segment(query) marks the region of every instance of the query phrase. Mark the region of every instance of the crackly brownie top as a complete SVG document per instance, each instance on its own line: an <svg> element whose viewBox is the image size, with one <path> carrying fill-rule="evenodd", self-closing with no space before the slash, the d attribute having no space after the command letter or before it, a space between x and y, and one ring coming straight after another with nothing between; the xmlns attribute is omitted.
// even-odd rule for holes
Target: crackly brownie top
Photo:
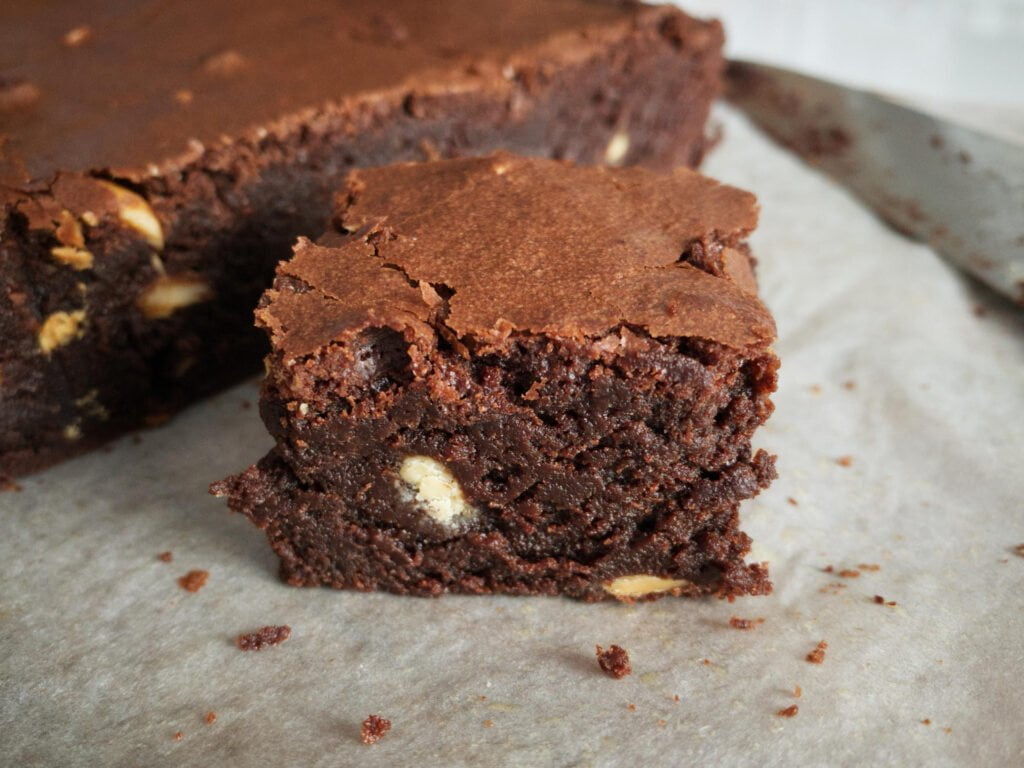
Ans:
<svg viewBox="0 0 1024 768"><path fill-rule="evenodd" d="M742 239L756 224L757 208L754 196L682 168L666 176L640 168L583 167L551 160L523 158L502 153L490 157L407 164L353 171L339 200L338 230L318 243L301 240L292 259L279 265L276 284L265 296L257 315L283 359L296 359L371 327L391 327L414 335L440 333L485 346L499 345L515 333L536 333L587 339L624 325L660 337L698 337L741 348L765 346L774 339L774 322L757 295Z"/></svg>
<svg viewBox="0 0 1024 768"><path fill-rule="evenodd" d="M445 70L448 83L455 71L509 89L506 76L518 63L501 59L539 44L559 58L584 56L600 37L594 27L612 25L627 29L635 15L670 12L597 0L366 0L247 0L183 0L175 3L162 0L6 0L0 4L0 187L48 180L57 171L109 170L134 179L154 168L175 167L175 158L187 159L199 144L215 145L221 136L278 127L274 121L288 114L310 119L321 105L356 94L397 87L423 75L423 86L430 86L429 71ZM706 25L686 20L698 36Z"/></svg>

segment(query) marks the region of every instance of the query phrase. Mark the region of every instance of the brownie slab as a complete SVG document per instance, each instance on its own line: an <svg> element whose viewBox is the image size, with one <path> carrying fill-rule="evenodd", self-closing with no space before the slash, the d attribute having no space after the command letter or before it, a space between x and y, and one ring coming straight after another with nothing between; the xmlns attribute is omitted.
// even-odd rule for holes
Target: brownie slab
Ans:
<svg viewBox="0 0 1024 768"><path fill-rule="evenodd" d="M170 3L130 0L53 1L0 6L0 250L0 475L33 471L140 425L160 422L182 406L256 371L266 343L251 325L251 310L298 235L321 235L330 214L330 195L353 166L486 153L498 148L588 162L635 163L661 167L698 162L704 147L703 125L721 77L721 26L691 19L673 8L578 0L396 0L385 5L367 0L252 0L241 14L235 2Z"/></svg>
<svg viewBox="0 0 1024 768"><path fill-rule="evenodd" d="M750 541L738 528L738 505L774 478L773 458L750 447L751 434L770 415L777 368L772 317L758 298L744 238L757 223L754 196L682 169L664 176L641 168L596 168L504 154L354 171L340 196L334 229L317 243L302 239L261 301L256 320L271 338L260 412L277 445L258 465L212 488L266 531L288 583L416 594L465 593L562 594L587 600L643 598L665 594L763 594L771 589L764 567L743 563Z"/></svg>

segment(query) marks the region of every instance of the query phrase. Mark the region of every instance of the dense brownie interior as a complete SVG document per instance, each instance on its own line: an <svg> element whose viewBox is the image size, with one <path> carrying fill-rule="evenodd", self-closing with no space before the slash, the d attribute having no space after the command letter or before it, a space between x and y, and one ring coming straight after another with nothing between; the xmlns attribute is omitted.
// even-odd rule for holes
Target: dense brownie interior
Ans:
<svg viewBox="0 0 1024 768"><path fill-rule="evenodd" d="M480 160L393 167L354 174L340 199L339 234L298 246L294 260L283 264L257 315L273 340L260 410L278 445L259 465L216 488L266 531L288 582L425 594L446 592L560 593L587 599L675 592L729 596L770 590L764 568L742 562L751 542L738 528L737 508L774 478L773 459L750 448L751 433L770 415L777 361L770 348L772 321L756 298L743 239L755 221L752 197L687 172L661 178L636 169L601 171L501 156ZM417 483L426 476L441 492L439 505ZM630 592L621 578L655 580Z"/></svg>
<svg viewBox="0 0 1024 768"><path fill-rule="evenodd" d="M32 471L144 423L157 423L185 404L255 371L266 342L252 327L250 311L297 235L322 233L328 218L331 192L351 167L479 153L498 148L588 162L639 163L660 167L697 163L704 148L703 123L719 82L721 31L717 24L693 21L673 9L561 0L538 4L495 0L449 8L404 1L382 16L365 3L327 4L311 1L298 4L288 22L303 23L272 48L247 50L256 40L279 36L270 16L248 13L229 29L231 47L200 56L186 12L172 8L153 47L166 53L161 67L142 61L137 78L111 84L109 72L123 68L125 53L107 37L118 23L150 33L141 15L85 4L72 16L94 20L91 36L74 50L59 45L58 20L37 9L7 13L12 24L23 11L33 18L16 29L51 31L53 39L35 40L5 24L11 49L27 51L12 80L0 82L0 91L24 80L37 88L38 98L1 111L0 180L0 329L6 341L0 353L0 473ZM194 35L211 46L220 39L201 23ZM313 72L302 47L321 52L321 68ZM98 84L91 92L72 86L90 72ZM324 49L323 35L337 26L338 43ZM219 0L206 8L213 18L231 5ZM503 35L495 35L495 19L504 19ZM61 110L81 118L64 124ZM75 77L62 79L56 61Z"/></svg>

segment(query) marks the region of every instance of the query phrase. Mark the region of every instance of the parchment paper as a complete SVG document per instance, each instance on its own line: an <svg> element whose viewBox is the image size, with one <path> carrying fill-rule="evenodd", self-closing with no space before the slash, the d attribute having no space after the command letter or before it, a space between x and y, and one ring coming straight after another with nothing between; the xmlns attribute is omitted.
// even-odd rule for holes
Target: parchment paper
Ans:
<svg viewBox="0 0 1024 768"><path fill-rule="evenodd" d="M777 410L758 442L779 455L780 480L742 513L756 544L753 558L770 560L776 594L734 603L669 599L646 605L586 605L559 599L454 598L431 600L289 588L276 581L276 564L260 532L205 493L207 484L254 462L270 445L254 408L254 383L192 409L166 426L23 482L23 492L0 494L0 764L15 766L427 766L940 765L1004 766L1024 764L1024 560L1012 551L1024 541L1024 431L1024 314L972 285L927 249L888 230L838 188L768 142L737 116L723 109L726 138L706 164L706 172L759 194L762 222L753 240L764 297L777 316L782 371ZM233 637L268 623L293 627L289 642L257 654L237 651ZM632 655L634 674L618 682L601 675L594 660L594 644L622 644ZM372 712L392 719L393 732L372 748L359 743L359 722ZM209 585L193 595L179 588L176 579L194 567L210 571ZM823 665L809 664L804 657L822 639L830 644ZM857 569L861 562L881 567L847 579L822 568ZM728 627L733 616L766 620L751 632ZM775 714L794 703L800 710L792 719ZM164 549L174 552L170 565L156 559Z"/></svg>

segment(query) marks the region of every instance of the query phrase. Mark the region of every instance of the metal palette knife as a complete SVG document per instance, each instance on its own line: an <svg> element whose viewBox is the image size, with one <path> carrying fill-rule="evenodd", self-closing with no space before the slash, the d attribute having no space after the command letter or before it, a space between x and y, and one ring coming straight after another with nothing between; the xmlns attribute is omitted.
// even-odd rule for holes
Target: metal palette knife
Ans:
<svg viewBox="0 0 1024 768"><path fill-rule="evenodd" d="M727 97L768 134L844 185L897 230L930 244L940 255L1024 306L1024 147L910 109L868 92L850 88L775 67L736 60L729 67Z"/></svg>

